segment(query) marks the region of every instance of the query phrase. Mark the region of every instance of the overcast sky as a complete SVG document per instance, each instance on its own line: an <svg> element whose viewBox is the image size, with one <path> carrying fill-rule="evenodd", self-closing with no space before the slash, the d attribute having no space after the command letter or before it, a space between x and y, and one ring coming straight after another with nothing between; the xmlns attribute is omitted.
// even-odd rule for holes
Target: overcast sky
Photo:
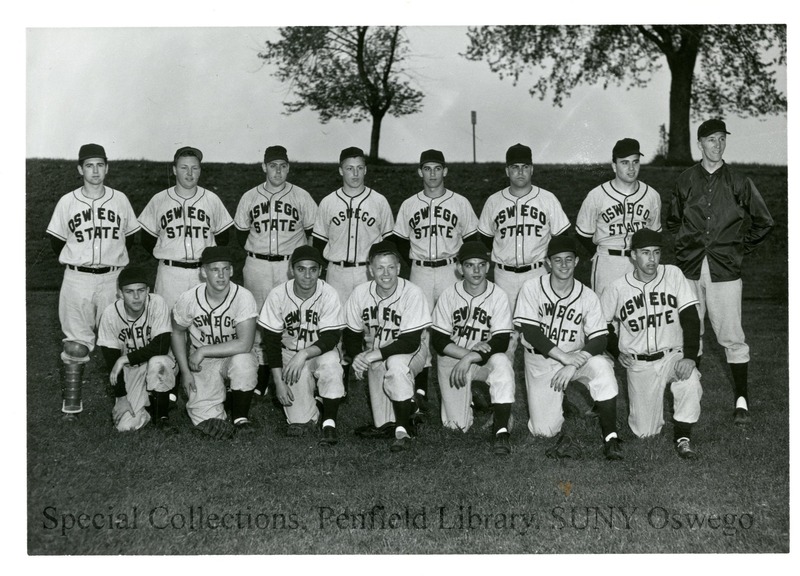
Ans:
<svg viewBox="0 0 800 576"><path fill-rule="evenodd" d="M312 110L286 116L282 102L291 97L286 86L272 76L274 69L256 56L267 38L277 39L276 27L96 28L32 27L27 30L27 157L73 158L82 142L103 143L111 159L171 160L175 148L188 144L202 149L208 162L258 162L265 146L280 143L287 147L292 161L335 161L341 148L354 145L369 150L370 122L333 121L322 125ZM471 161L473 156L470 111L477 111L476 154L478 161L501 161L507 147L519 141L532 146L536 163L606 162L615 141L626 136L639 139L646 162L657 150L659 125L668 123L669 73L665 69L644 89L581 87L560 109L527 93L535 77L527 76L516 86L492 73L485 62L471 62L459 55L467 48L466 26L409 26L408 36L414 57L406 63L414 85L426 94L420 114L384 120L380 156L394 162L414 162L425 148L441 148L449 161ZM726 156L727 160L787 164L787 132L786 115L755 119L726 118L731 133ZM785 70L779 75L785 88Z"/></svg>

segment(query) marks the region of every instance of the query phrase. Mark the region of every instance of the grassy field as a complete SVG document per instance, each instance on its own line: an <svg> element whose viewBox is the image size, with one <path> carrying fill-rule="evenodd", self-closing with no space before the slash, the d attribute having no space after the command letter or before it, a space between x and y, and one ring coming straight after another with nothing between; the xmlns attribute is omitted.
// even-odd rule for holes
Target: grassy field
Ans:
<svg viewBox="0 0 800 576"><path fill-rule="evenodd" d="M624 397L619 410L626 461L612 464L603 460L596 423L581 417L568 418L567 424L584 449L582 460L556 462L543 456L549 440L531 437L525 429L524 383L519 377L512 456L501 460L492 456L484 416L467 435L446 432L433 416L409 453L389 454L387 441L357 439L351 431L370 420L364 386L352 381L340 421L342 442L332 450L319 449L314 438L285 438L282 413L265 400L253 405L258 432L229 442L211 441L191 433L187 418L173 412L182 434L168 438L150 428L135 434L119 434L112 428L105 369L96 353L84 376L85 411L78 426L64 427L59 420L59 331L56 296L62 272L43 235L58 196L79 185L73 162L32 160L27 163L26 255L27 317L27 538L29 554L345 554L676 553L780 553L789 552L789 439L787 177L786 167L742 166L756 181L777 223L772 236L745 265L744 325L752 351L751 373L753 426L743 430L731 426L731 388L723 352L707 334L703 373L703 416L694 430L701 459L685 463L673 453L669 424L660 437L645 441L634 439L624 422ZM572 221L587 190L609 177L607 166L536 166L533 181L557 194ZM150 196L170 184L167 164L113 162L107 184L127 192L138 214ZM261 180L260 166L205 164L201 184L218 192L232 214L240 195ZM451 165L448 186L472 198L478 212L486 197L507 183L501 165ZM386 195L396 212L403 198L420 188L413 165L370 167L367 183ZM334 165L293 164L290 180L308 190L317 200L341 184ZM660 191L666 207L678 169L643 166L640 178ZM137 246L132 260L155 266ZM588 277L588 263L582 263L578 276Z"/></svg>

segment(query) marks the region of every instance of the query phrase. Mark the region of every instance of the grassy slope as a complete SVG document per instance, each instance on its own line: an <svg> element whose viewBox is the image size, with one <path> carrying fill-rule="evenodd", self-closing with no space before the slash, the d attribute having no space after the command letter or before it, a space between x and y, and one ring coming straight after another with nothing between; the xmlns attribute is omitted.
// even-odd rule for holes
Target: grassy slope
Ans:
<svg viewBox="0 0 800 576"><path fill-rule="evenodd" d="M267 402L254 404L253 415L263 427L254 435L229 442L208 441L190 434L188 422L177 417L183 434L166 439L152 429L129 435L116 434L109 422L110 402L99 357L85 371L85 411L80 426L65 429L58 421L60 335L56 310L60 269L41 235L59 195L77 184L70 162L28 161L27 278L29 291L27 304L28 384L28 543L32 554L289 553L786 552L789 547L789 487L787 303L787 185L785 168L747 167L766 199L778 225L772 237L746 265L744 320L753 354L752 366L754 427L745 431L730 426L730 387L721 349L706 338L710 350L703 365L704 413L695 431L702 458L694 463L681 462L671 450L669 425L660 437L647 441L634 440L624 425L626 461L613 465L602 460L594 423L571 417L567 422L585 449L582 461L557 463L543 457L549 441L532 437L518 424L512 458L497 460L489 454L488 433L477 426L466 435L445 432L435 422L426 427L413 453L390 456L385 441L359 441L350 432L370 419L363 386L354 382L341 413L342 443L333 451L319 450L313 438L283 438L282 414ZM584 193L609 176L605 167L537 166L534 182L558 194L573 221ZM113 162L108 184L127 192L138 213L152 194L168 184L165 166L138 162ZM449 186L473 198L478 212L485 198L506 183L500 165L454 165L448 178ZM218 191L232 213L239 195L262 178L258 166L204 165L203 184ZM411 166L372 167L367 181L388 196L394 209L420 185ZM334 166L293 165L292 181L308 189L317 200L340 183ZM373 506L385 506L386 515L408 511L425 527L369 528L369 514ZM204 514L242 514L242 528L178 527L201 507ZM677 169L643 167L641 178L660 191L666 203ZM736 528L688 528L686 515L728 514ZM62 530L64 521L82 512L96 514L100 528ZM137 529L109 528L108 515L131 522L134 508L137 512ZM533 526L527 529L510 527L512 514L533 516ZM320 527L319 513L350 514L340 529L332 519ZM516 422L526 421L523 387L519 379ZM177 527L153 528L147 517L153 510L156 525L171 517ZM367 528L352 527L353 514L367 514ZM456 529L459 506L465 509L465 528ZM468 523L468 507L484 519ZM267 528L247 527L248 513L252 523L269 523ZM636 509L628 525L620 512ZM661 528L663 508L670 516L670 524ZM148 262L138 247L133 261ZM445 524L439 524L439 507L445 510Z"/></svg>

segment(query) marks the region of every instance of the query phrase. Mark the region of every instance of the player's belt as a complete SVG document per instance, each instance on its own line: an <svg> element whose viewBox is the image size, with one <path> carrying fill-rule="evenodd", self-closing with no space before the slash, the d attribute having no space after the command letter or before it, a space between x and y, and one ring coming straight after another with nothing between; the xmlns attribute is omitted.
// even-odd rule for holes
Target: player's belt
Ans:
<svg viewBox="0 0 800 576"><path fill-rule="evenodd" d="M291 255L271 255L259 254L247 251L247 255L256 259L269 261L274 262L283 261L289 259Z"/></svg>
<svg viewBox="0 0 800 576"><path fill-rule="evenodd" d="M426 267L436 268L448 265L455 262L456 258L448 258L432 261L412 260L415 265Z"/></svg>
<svg viewBox="0 0 800 576"><path fill-rule="evenodd" d="M72 270L84 273L97 274L105 274L114 271L118 269L118 267L101 267L95 268L72 265L67 264L67 268Z"/></svg>
<svg viewBox="0 0 800 576"><path fill-rule="evenodd" d="M666 353L672 352L672 348L670 350L658 352L652 355L632 354L633 358L640 361L650 362L659 360L664 357Z"/></svg>
<svg viewBox="0 0 800 576"><path fill-rule="evenodd" d="M606 249L608 255L617 256L621 256L630 257L631 255L631 250L622 250L610 249Z"/></svg>
<svg viewBox="0 0 800 576"><path fill-rule="evenodd" d="M355 267L366 266L370 263L366 261L364 262L355 262L341 261L339 262L332 262L332 264L338 265L347 268Z"/></svg>
<svg viewBox="0 0 800 576"><path fill-rule="evenodd" d="M545 262L541 261L530 265L516 267L504 265L500 263L496 263L497 267L503 270L516 273L523 273L528 272L532 270L537 269L543 266Z"/></svg>
<svg viewBox="0 0 800 576"><path fill-rule="evenodd" d="M165 265L170 266L188 269L194 269L202 267L200 262L186 262L171 260L161 260Z"/></svg>

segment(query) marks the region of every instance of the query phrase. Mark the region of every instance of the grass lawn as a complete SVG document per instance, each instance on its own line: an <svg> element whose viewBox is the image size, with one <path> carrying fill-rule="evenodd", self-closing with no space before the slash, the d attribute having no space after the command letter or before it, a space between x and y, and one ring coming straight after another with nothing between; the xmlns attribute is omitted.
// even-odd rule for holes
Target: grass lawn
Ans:
<svg viewBox="0 0 800 576"><path fill-rule="evenodd" d="M785 167L743 166L760 188L777 224L772 236L745 264L744 326L751 346L751 408L755 423L745 430L731 425L732 390L723 352L708 333L703 364L703 413L694 433L701 459L689 463L676 457L668 424L657 439L635 440L625 423L626 403L622 397L619 414L626 460L614 464L603 459L597 422L576 415L565 424L584 449L581 460L556 462L543 456L551 441L528 435L522 366L518 357L513 455L499 459L491 454L485 416L466 434L444 431L437 416L432 416L409 453L390 454L386 440L360 440L352 430L370 420L364 384L351 381L347 401L340 410L340 444L332 449L318 448L316 437L286 438L283 414L268 401L254 402L255 433L226 442L196 436L178 409L172 414L182 433L168 438L150 427L134 434L117 434L110 422L111 401L102 359L96 352L84 375L84 412L77 427L60 423L60 335L57 306L61 269L42 235L58 196L79 185L72 162L30 160L27 164L27 443L28 451L27 538L29 554L325 554L700 553L784 553L789 551L789 421L787 219L787 171ZM607 166L536 166L533 181L557 194L572 222L585 192L610 176ZM167 186L167 164L112 161L108 184L127 192L138 214L152 194ZM259 166L209 164L204 166L201 184L219 192L232 214L239 196L262 179ZM486 197L506 184L501 165L452 165L447 184L473 199L478 213ZM386 195L396 212L402 199L421 187L413 167L407 165L370 168L367 183ZM334 165L293 164L290 179L318 199L341 184ZM666 207L678 169L643 166L640 178L660 190ZM155 266L137 246L132 260ZM579 277L588 277L588 263L582 262ZM668 249L663 260L673 261ZM240 268L233 281L241 282Z"/></svg>

